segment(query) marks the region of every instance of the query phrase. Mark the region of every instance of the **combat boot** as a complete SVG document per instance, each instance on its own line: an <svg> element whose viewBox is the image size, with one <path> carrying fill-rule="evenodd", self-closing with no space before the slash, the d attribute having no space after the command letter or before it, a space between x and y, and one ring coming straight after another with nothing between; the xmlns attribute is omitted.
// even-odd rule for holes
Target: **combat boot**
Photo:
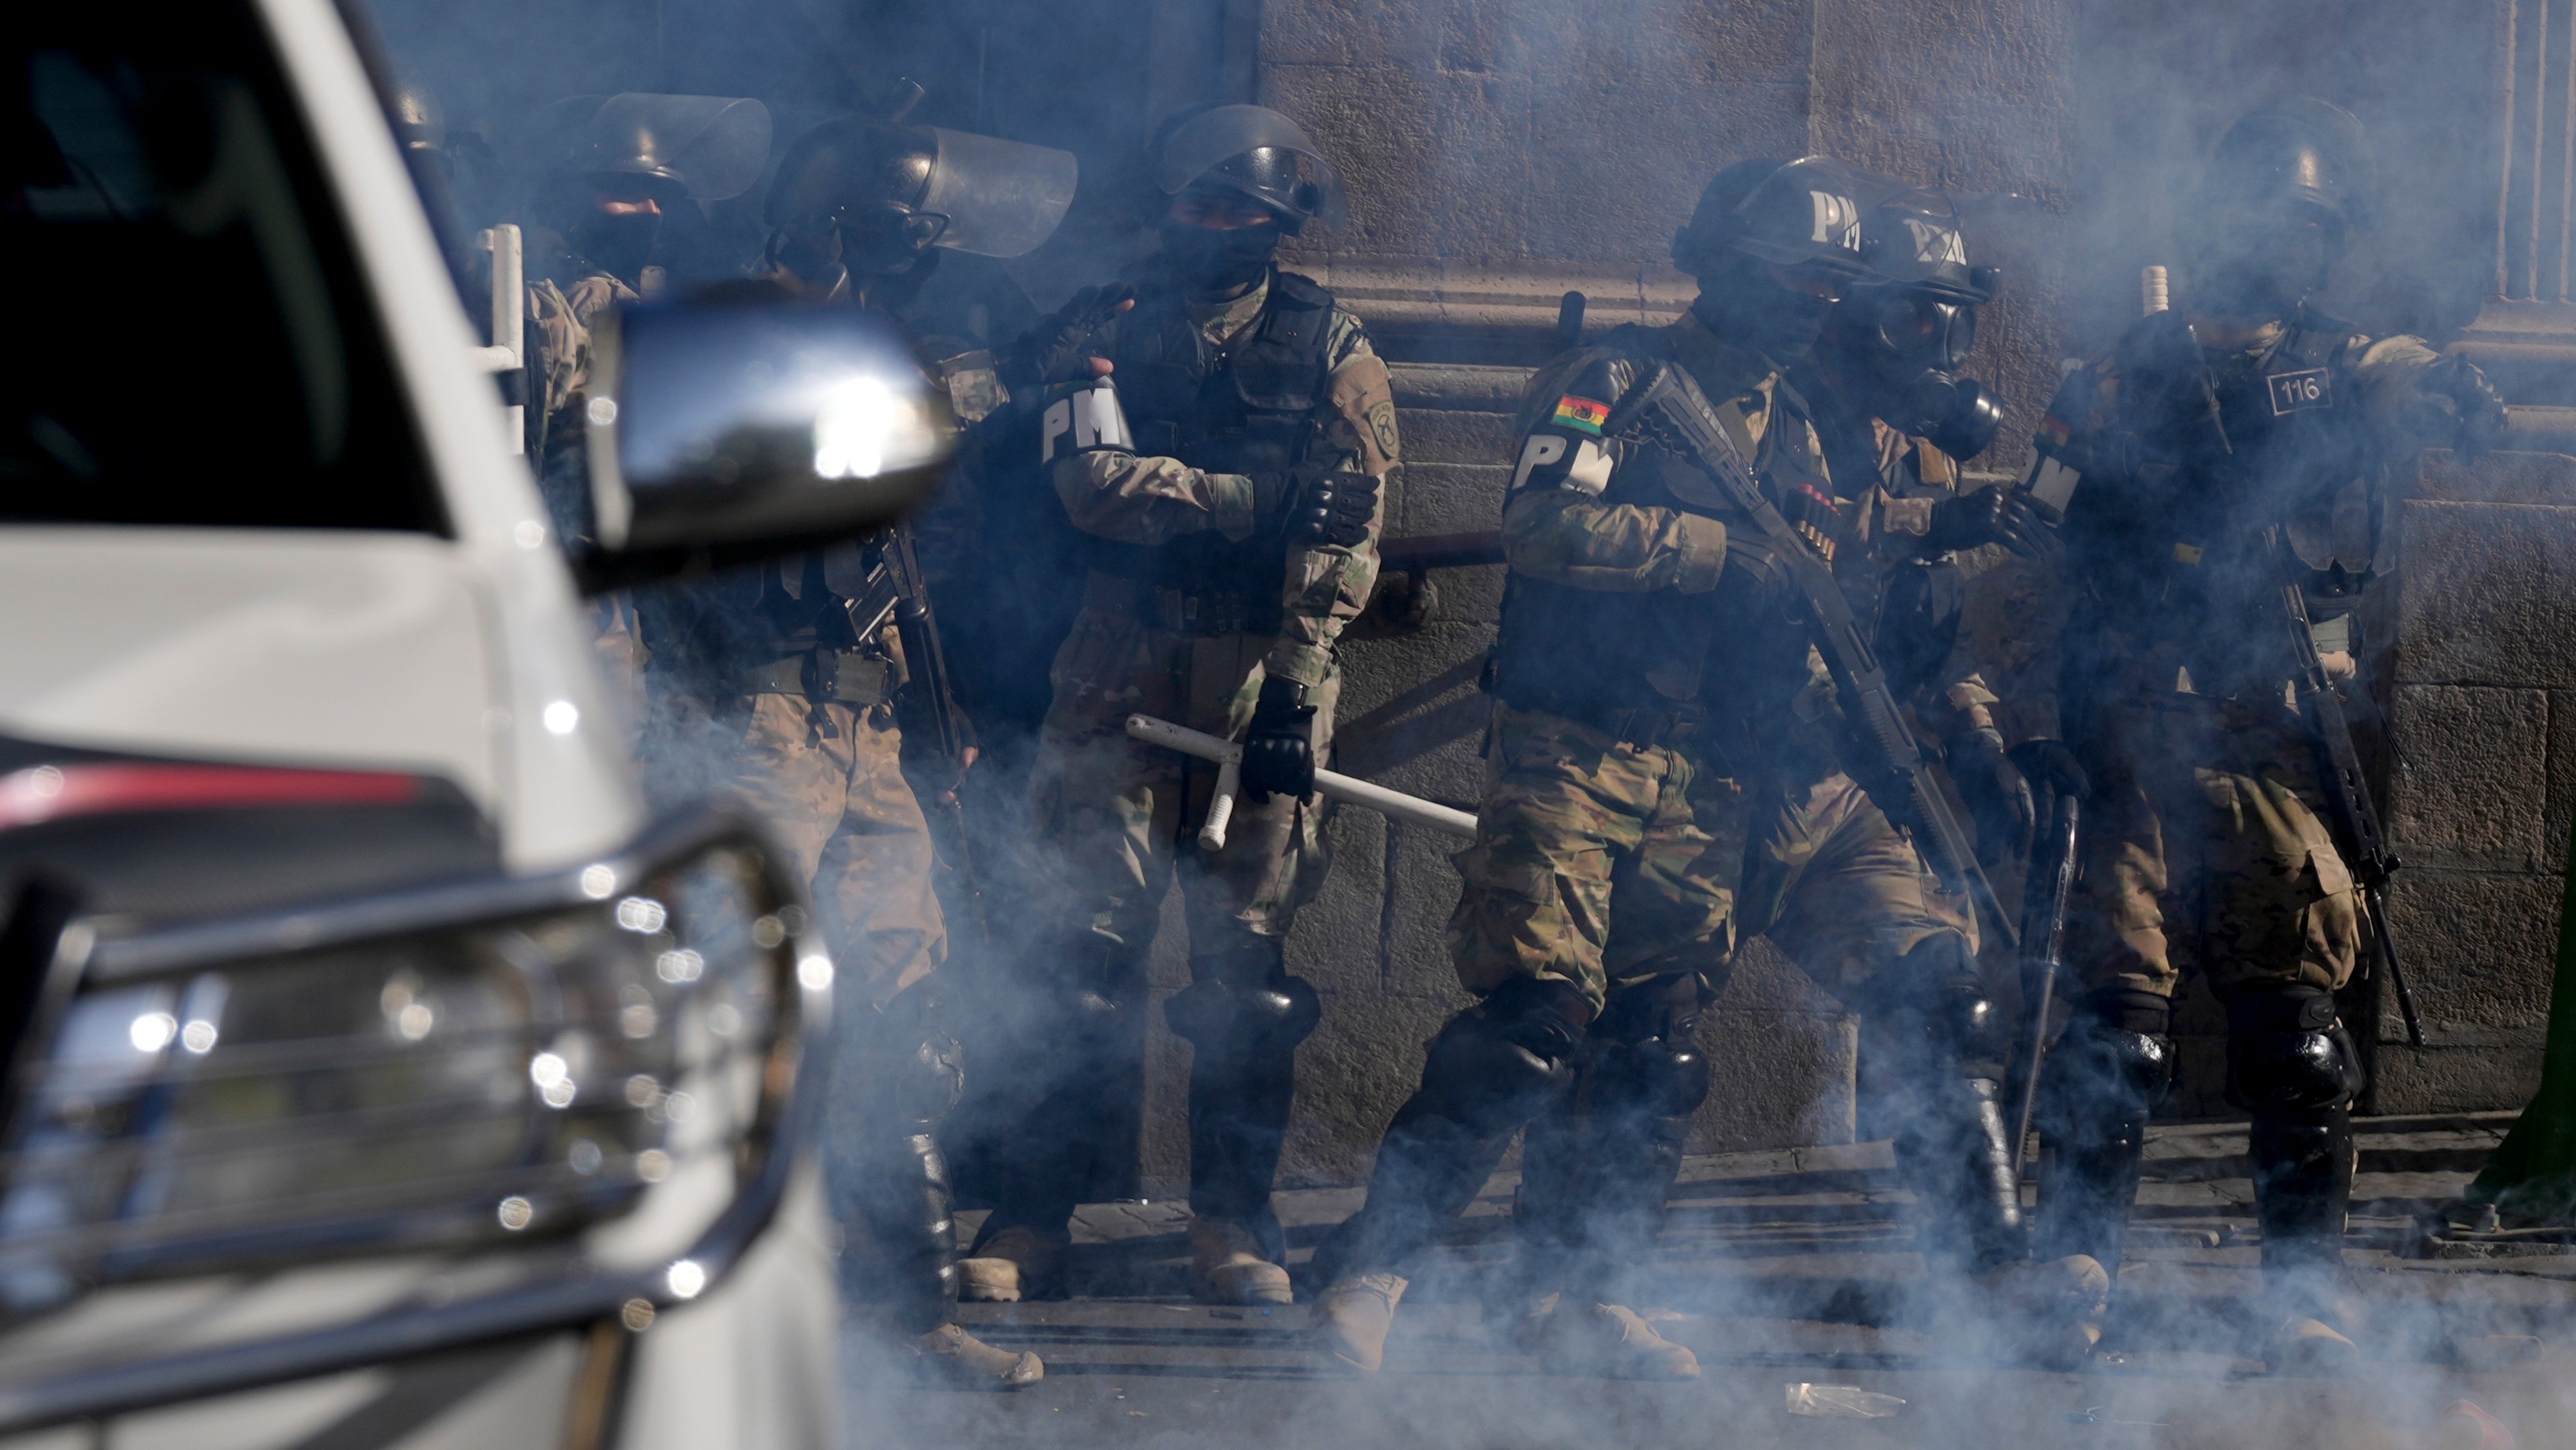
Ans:
<svg viewBox="0 0 2576 1450"><path fill-rule="evenodd" d="M1059 1286L1070 1244L1069 1232L1030 1225L1012 1225L992 1233L958 1264L960 1298L972 1301L1013 1302L1050 1295Z"/></svg>
<svg viewBox="0 0 2576 1450"><path fill-rule="evenodd" d="M1543 1369L1550 1374L1630 1380L1673 1381L1697 1379L1701 1370L1692 1350L1664 1339L1644 1318L1625 1306L1560 1300L1554 1308L1535 1312L1516 1327L1516 1337L1539 1357Z"/></svg>
<svg viewBox="0 0 2576 1450"><path fill-rule="evenodd" d="M2005 1359L2063 1373L2080 1368L2100 1342L2112 1277L2098 1260L2079 1254L2041 1263L2019 1262L2001 1264L1978 1275L1972 1281L1985 1298L1996 1354Z"/></svg>
<svg viewBox="0 0 2576 1450"><path fill-rule="evenodd" d="M1374 1375L1382 1367L1384 1347L1397 1307L1410 1282L1404 1276L1383 1272L1363 1274L1333 1282L1315 1302L1311 1329L1319 1349L1336 1363L1362 1375Z"/></svg>
<svg viewBox="0 0 2576 1450"><path fill-rule="evenodd" d="M987 1344L953 1323L937 1327L913 1340L916 1375L925 1380L958 1388L983 1389L1015 1389L1039 1382L1044 1376L1043 1362L1036 1353L1008 1351Z"/></svg>
<svg viewBox="0 0 2576 1450"><path fill-rule="evenodd" d="M1252 1229L1237 1221L1217 1218L1194 1218L1189 1233L1193 1259L1192 1274L1195 1295L1205 1303L1287 1305L1295 1301L1287 1270L1265 1256L1260 1238Z"/></svg>

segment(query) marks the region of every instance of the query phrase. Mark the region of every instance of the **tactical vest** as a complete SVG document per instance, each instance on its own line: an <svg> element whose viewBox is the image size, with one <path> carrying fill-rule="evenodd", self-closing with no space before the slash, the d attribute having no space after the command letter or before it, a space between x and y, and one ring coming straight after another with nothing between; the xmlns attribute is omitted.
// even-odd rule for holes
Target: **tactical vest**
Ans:
<svg viewBox="0 0 2576 1450"><path fill-rule="evenodd" d="M1315 414L1327 397L1330 373L1326 350L1334 302L1331 292L1303 276L1274 270L1261 312L1227 344L1210 343L1176 288L1167 284L1145 291L1133 313L1119 321L1110 353L1118 395L1139 457L1171 457L1200 470L1234 474L1281 473L1305 462L1316 433ZM1284 579L1284 538L1271 531L1237 543L1205 530L1154 547L1090 539L1093 568L1188 596L1204 605L1193 616L1239 618L1244 630L1267 633L1279 625Z"/></svg>
<svg viewBox="0 0 2576 1450"><path fill-rule="evenodd" d="M2079 633L2145 634L2177 644L2201 693L2268 689L2292 668L2286 634L2275 626L2284 580L2264 541L2265 529L2281 526L2307 569L2302 582L2312 618L2329 622L2349 615L2365 583L2384 566L2390 534L2354 365L2359 351L2348 326L2302 311L2265 351L2216 368L2213 383L2230 455L2222 467L2181 468L2165 478L2156 471L2154 419L2123 417L2122 428L2137 430L2139 471L2117 469L2079 484L2069 517L2070 560L2090 587L2073 623Z"/></svg>
<svg viewBox="0 0 2576 1450"><path fill-rule="evenodd" d="M1723 752L1752 746L1753 723L1794 696L1806 681L1807 635L1786 599L1751 596L1723 572L1717 589L1707 594L1625 593L1580 588L1514 573L1507 588L1490 690L1508 705L1572 717L1645 745L1697 737ZM1633 505L1723 518L1730 528L1755 526L1687 501L1704 488L1674 489L1672 480L1698 467L1640 438L1618 442L1624 452L1597 502L1605 506ZM1827 489L1826 476L1805 448L1803 404L1785 387L1775 392L1771 422L1750 462L1775 501L1805 485ZM1655 330L1622 327L1605 340L1609 348L1630 358L1660 355L1665 343Z"/></svg>

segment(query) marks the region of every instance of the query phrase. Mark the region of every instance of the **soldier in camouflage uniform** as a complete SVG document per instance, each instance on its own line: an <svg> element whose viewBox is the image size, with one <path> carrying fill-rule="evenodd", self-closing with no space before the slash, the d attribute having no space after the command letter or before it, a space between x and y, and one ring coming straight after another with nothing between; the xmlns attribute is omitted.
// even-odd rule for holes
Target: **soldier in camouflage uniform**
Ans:
<svg viewBox="0 0 2576 1450"><path fill-rule="evenodd" d="M2256 109L2226 132L2187 216L2178 311L2154 312L2063 385L2041 427L2032 492L2067 507L2061 712L2064 735L2095 783L2068 949L2084 994L2049 1064L2040 1115L2048 1146L2040 1202L2040 1253L2084 1252L2116 1265L2149 1115L2171 1083L2170 1002L2185 971L2202 972L2228 1013L2228 1098L2252 1114L2251 1152L2264 1266L2278 1312L2264 1356L2276 1370L2347 1367L2356 1359L2340 1257L2355 1154L2349 1114L2363 1068L2332 995L2351 981L2368 924L2332 830L2310 740L2288 691L2297 667L2283 591L2303 590L2319 648L2347 677L2364 649L2354 608L2362 587L2390 566L2390 469L2425 445L2490 446L2502 431L2502 406L2475 369L2408 336L2369 339L2307 304L2363 212L2372 163L2358 122L2325 102L2302 96Z"/></svg>
<svg viewBox="0 0 2576 1450"><path fill-rule="evenodd" d="M2081 796L2086 782L2061 743L2035 739L2007 753L1990 691L1961 627L1969 571L2006 556L2037 562L2055 551L2054 514L2016 490L1961 488L1960 466L1990 444L2002 410L1983 385L1957 375L1974 340L1977 308L1995 295L1996 270L1969 264L1965 233L1947 196L1870 178L1880 197L1862 215L1863 252L1876 276L1837 303L1817 348L1788 378L1810 407L1850 536L1835 550L1835 573L1865 626L1874 622L1879 660L1931 739L1976 822L1981 854L2007 860L2026 849L2034 820L2032 783ZM1763 788L1768 796L1749 851L1740 929L1765 933L1820 984L1863 1012L1861 1079L1864 1114L1889 1138L1918 1207L1918 1234L1935 1273L1964 1274L1987 1295L1998 1349L2057 1362L2080 1359L2097 1340L2108 1274L2089 1257L2028 1269L2015 1147L2005 1124L2005 1023L1985 991L1975 918L1964 899L1943 891L1910 842L1815 737L1792 737Z"/></svg>
<svg viewBox="0 0 2576 1450"><path fill-rule="evenodd" d="M720 766L718 784L760 815L795 859L843 963L843 1042L827 1124L826 1178L847 1236L842 1264L848 1297L883 1309L923 1369L974 1385L1020 1387L1043 1376L1037 1355L990 1348L955 1325L957 1281L949 1174L933 1133L962 1090L960 1051L940 1023L935 975L949 955L946 921L933 885L935 848L904 767L904 719L936 707L912 681L898 620L909 588L900 535L892 530L660 595L644 615L658 689L657 736ZM774 183L768 213L803 242L774 242L781 290L891 310L913 335L925 370L955 398L998 395L987 350L964 345L1016 288L944 309L924 305L922 281L941 266L933 247L1031 248L1053 229L1071 195L1071 156L1045 149L852 117L822 125L794 144ZM977 202L947 162L974 145L985 163L1063 179L1051 193L1029 185L1013 194L1040 204L1017 213Z"/></svg>
<svg viewBox="0 0 2576 1450"><path fill-rule="evenodd" d="M1072 918L1046 950L1063 1017L1045 1096L1001 1148L997 1207L968 1265L970 1293L1001 1300L1044 1291L1061 1261L1072 1209L1118 1151L1104 1098L1121 994L1154 933L1160 900L1177 867L1188 907L1192 984L1166 1006L1172 1029L1193 1046L1189 1099L1195 1285L1210 1301L1288 1303L1285 1246L1269 1197L1291 1104L1294 1050L1321 1012L1313 987L1287 974L1282 947L1296 910L1316 893L1327 866L1311 772L1330 749L1339 636L1374 584L1381 481L1399 456L1389 378L1357 319L1317 284L1273 264L1280 237L1338 212L1338 182L1311 142L1287 117L1253 106L1198 107L1167 120L1154 150L1161 247L1128 285L1084 292L1051 326L1042 370L1055 385L1038 440L1066 514L1085 533L1091 562L1082 611L1056 659L1031 804L1050 861L1044 908ZM1139 711L1244 742L1243 800L1222 850L1189 850L1211 797L1212 771L1126 737L1124 719Z"/></svg>
<svg viewBox="0 0 2576 1450"><path fill-rule="evenodd" d="M1516 1130L1531 1127L1519 1206L1521 1335L1553 1372L1652 1378L1696 1377L1697 1361L1622 1304L1625 1268L1652 1235L1680 1161L1683 1134L1710 1081L1692 1031L1730 966L1757 764L1809 727L1791 712L1809 682L1807 634L1792 612L1780 563L1757 526L1715 505L1694 464L1637 437L1603 437L1605 422L1651 367L1674 366L1706 395L1768 493L1810 519L1834 497L1817 438L1780 372L1807 354L1840 290L1865 275L1853 177L1835 162L1745 162L1713 181L1674 255L1703 285L1689 314L1665 329L1626 329L1542 367L1521 407L1522 442L1502 517L1511 575L1492 675L1495 769L1447 938L1461 983L1480 998L1431 1042L1420 1089L1398 1112L1379 1151L1366 1204L1319 1252L1318 1340L1339 1364L1374 1373L1413 1259L1480 1188Z"/></svg>
<svg viewBox="0 0 2576 1450"><path fill-rule="evenodd" d="M560 147L537 192L528 250L525 449L560 544L576 554L592 539L592 512L586 418L594 329L615 306L636 300L666 212L694 199L724 199L741 193L757 180L770 143L770 115L757 100L642 93L567 98L551 107ZM623 596L607 596L590 604L597 658L610 684L625 701L630 731L649 713L643 686L643 648L632 602Z"/></svg>

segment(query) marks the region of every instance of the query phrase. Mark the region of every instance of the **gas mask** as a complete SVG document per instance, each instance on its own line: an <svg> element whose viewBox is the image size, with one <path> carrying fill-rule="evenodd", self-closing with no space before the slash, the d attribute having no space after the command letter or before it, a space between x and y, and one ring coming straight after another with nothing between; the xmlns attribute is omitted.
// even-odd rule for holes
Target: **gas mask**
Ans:
<svg viewBox="0 0 2576 1450"><path fill-rule="evenodd" d="M1976 338L1976 304L1957 295L1919 287L1878 287L1857 292L1836 308L1821 346L1824 360L1854 389L1865 411L1907 434L1922 437L1956 460L1970 459L1990 445L2002 422L2000 403L1982 383L1958 376Z"/></svg>
<svg viewBox="0 0 2576 1450"><path fill-rule="evenodd" d="M1281 228L1268 225L1215 230L1166 217L1158 226L1162 250L1183 282L1193 289L1215 292L1240 292L1265 278L1281 237Z"/></svg>

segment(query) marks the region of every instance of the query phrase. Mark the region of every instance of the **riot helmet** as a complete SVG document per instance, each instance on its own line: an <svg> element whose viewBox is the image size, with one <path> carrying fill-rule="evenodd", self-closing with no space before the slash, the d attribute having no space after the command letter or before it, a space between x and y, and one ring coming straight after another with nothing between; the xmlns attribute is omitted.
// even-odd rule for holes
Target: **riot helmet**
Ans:
<svg viewBox="0 0 2576 1450"><path fill-rule="evenodd" d="M396 138L409 161L431 161L443 172L451 170L446 161L448 134L443 109L432 92L415 79L405 79L396 89L389 107Z"/></svg>
<svg viewBox="0 0 2576 1450"><path fill-rule="evenodd" d="M771 258L813 285L843 268L860 275L890 275L914 270L935 247L1002 259L1024 255L1051 236L1071 203L1078 179L1078 160L1069 152L968 133L854 115L826 120L791 145L764 201L764 220L771 229Z"/></svg>
<svg viewBox="0 0 2576 1450"><path fill-rule="evenodd" d="M1263 278L1281 237L1300 233L1309 222L1337 225L1347 214L1339 175L1301 127L1281 113L1252 105L1204 105L1184 109L1163 121L1153 147L1153 179L1163 210L1157 224L1165 255L1188 284L1219 290L1240 290Z"/></svg>
<svg viewBox="0 0 2576 1450"><path fill-rule="evenodd" d="M663 212L685 200L725 200L750 188L767 161L772 123L766 107L754 99L646 93L572 97L551 108L563 139L548 189L566 243L581 259L632 283L649 257Z"/></svg>
<svg viewBox="0 0 2576 1450"><path fill-rule="evenodd" d="M1811 351L1832 308L1848 288L1872 275L1863 254L1859 179L1838 161L1813 156L1787 161L1760 159L1737 163L1720 172L1706 187L1688 224L1675 234L1672 251L1677 266L1701 280L1701 294L1692 311L1718 336L1761 353L1784 367Z"/></svg>
<svg viewBox="0 0 2576 1450"><path fill-rule="evenodd" d="M1956 459L1972 458L1990 444L2001 423L2001 406L1984 384L1958 376L1975 342L1978 306L1994 298L1999 270L1971 263L1965 230L1950 196L1934 189L1895 189L1897 184L1870 177L1865 191L1894 190L1864 210L1861 221L1863 255L1872 270L1870 279L1849 289L1830 315L1819 348L1820 359L1868 412L1909 435L1923 436Z"/></svg>
<svg viewBox="0 0 2576 1450"><path fill-rule="evenodd" d="M2283 317L2325 284L2351 233L2367 225L2376 167L2367 135L2351 113L2313 96L2296 96L2262 105L2241 117L2222 135L2185 217L2184 238L2190 264L2191 302L2201 310L2246 317Z"/></svg>

